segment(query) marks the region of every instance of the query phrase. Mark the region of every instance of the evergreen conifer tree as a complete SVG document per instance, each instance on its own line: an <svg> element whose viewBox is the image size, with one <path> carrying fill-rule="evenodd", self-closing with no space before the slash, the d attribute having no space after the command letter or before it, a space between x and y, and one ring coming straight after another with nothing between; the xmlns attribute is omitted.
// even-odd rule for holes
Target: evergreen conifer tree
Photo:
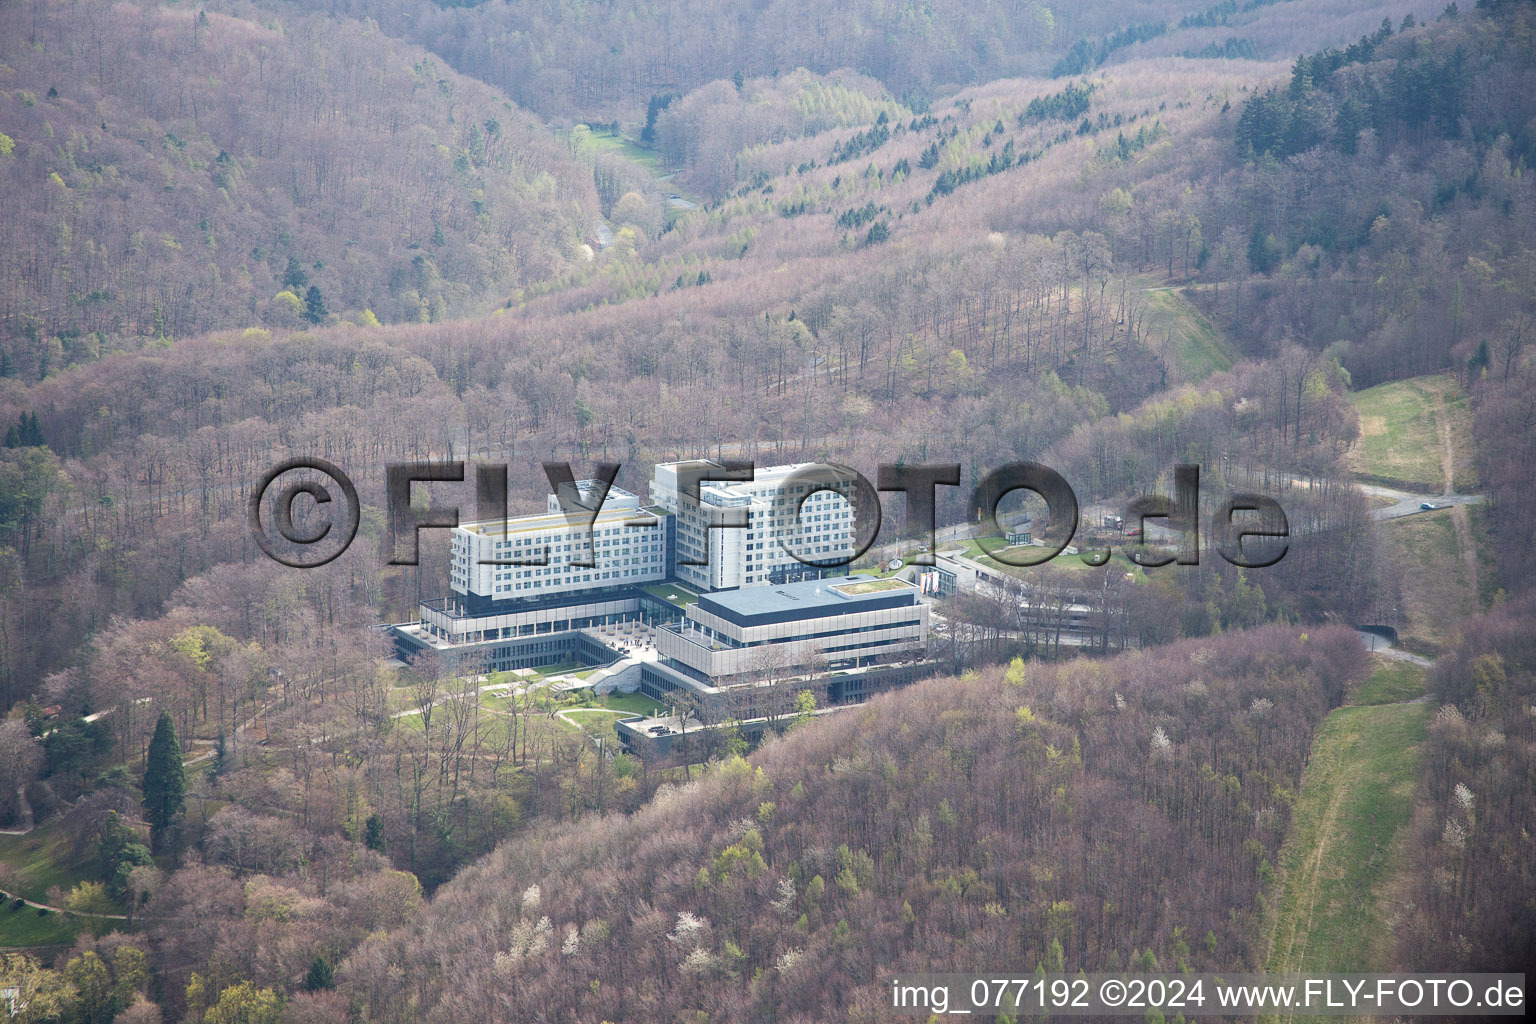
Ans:
<svg viewBox="0 0 1536 1024"><path fill-rule="evenodd" d="M152 842L158 847L184 812L186 784L181 748L172 719L168 712L162 711L149 748L142 788L146 818L151 827Z"/></svg>
<svg viewBox="0 0 1536 1024"><path fill-rule="evenodd" d="M365 822L365 829L364 844L367 849L382 853L386 850L387 842L384 833L384 824L382 818L376 813L370 815Z"/></svg>
<svg viewBox="0 0 1536 1024"><path fill-rule="evenodd" d="M328 315L328 311L321 290L315 285L310 285L306 293L305 298L303 317L312 324L319 324L325 321Z"/></svg>

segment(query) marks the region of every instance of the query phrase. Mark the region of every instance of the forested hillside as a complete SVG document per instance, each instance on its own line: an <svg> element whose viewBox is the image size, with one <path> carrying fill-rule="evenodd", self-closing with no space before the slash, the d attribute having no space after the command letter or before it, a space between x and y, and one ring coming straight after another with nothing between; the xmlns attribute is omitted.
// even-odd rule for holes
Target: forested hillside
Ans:
<svg viewBox="0 0 1536 1024"><path fill-rule="evenodd" d="M1252 99L1238 116L1234 144L1243 166L1211 190L1206 229L1223 242L1208 273L1216 277L1262 274L1245 311L1234 294L1231 316L1235 332L1261 352L1291 339L1321 350L1332 344L1360 387L1476 359L1502 373L1513 361L1508 346L1520 345L1523 299L1536 287L1535 220L1528 168L1536 154L1536 56L1530 36L1530 5L1510 3L1500 16L1447 15L1430 26L1396 31L1386 24L1351 45L1302 56L1294 63L1289 81Z"/></svg>
<svg viewBox="0 0 1536 1024"><path fill-rule="evenodd" d="M1280 163L1241 144L1246 87L1198 62L1061 83L1003 82L969 92L921 117L885 105L870 85L803 82L791 96L828 96L869 123L743 149L725 199L625 234L625 215L649 220L646 203L610 206L620 240L507 315L364 334L350 327L270 341L261 336L181 342L177 358L148 353L0 392L2 421L35 414L44 445L4 456L20 483L0 528L27 565L28 589L9 588L11 636L44 635L52 642L12 646L5 674L47 667L113 613L154 614L183 579L253 554L241 528L246 486L275 456L313 444L368 466L380 455L421 457L455 451L513 457L514 489L537 487L538 468L518 453L621 458L633 473L651 458L732 447L764 458L832 450L854 465L913 458L960 460L967 472L1012 458L1050 456L1090 498L1152 487L1174 458L1194 458L1234 479L1291 474L1321 480L1332 474L1358 429L1341 393L1393 361L1408 369L1486 356L1496 379L1519 372L1523 225L1536 207L1519 167L1526 37L1474 11L1375 41L1367 70L1396 64L1399 50L1438 57L1464 49L1484 86L1467 92L1465 129L1409 132L1385 113L1352 156L1328 142ZM1334 527L1263 582L1271 615L1394 604L1370 565L1357 497L1337 487L1322 491L1316 520ZM1251 362L1180 392L1193 378L1171 337L1150 329L1147 273L1203 284L1186 292L1248 345ZM441 584L414 571L378 589L396 616ZM1210 628L1198 589L1182 630ZM380 501L379 479L363 471L366 500ZM738 130L700 122L700 139ZM939 495L951 516L965 487ZM1308 241L1306 223L1335 234ZM1501 431L1500 446L1529 433Z"/></svg>
<svg viewBox="0 0 1536 1024"><path fill-rule="evenodd" d="M546 116L611 120L655 97L685 93L716 80L777 75L802 67L821 73L846 68L877 78L895 93L914 102L980 82L1027 74L1074 75L1110 60L1188 53L1288 59L1293 54L1373 28L1383 15L1430 17L1444 5L1436 0L1307 3L1305 11L1292 0L1172 0L1087 0L1079 3L943 1L907 6L862 2L831 5L793 0L691 4L666 1L641 7L596 3L554 4L424 0L296 0L304 8L378 19L387 31L428 47L459 70L504 89L515 101ZM289 4L263 0L276 11Z"/></svg>
<svg viewBox="0 0 1536 1024"><path fill-rule="evenodd" d="M23 977L42 1019L206 1024L357 1021L886 1019L874 981L887 969L1256 969L1276 962L1269 947L1332 780L1353 780L1349 725L1409 721L1376 790L1399 802L1350 851L1369 847L1372 967L1493 969L1531 941L1530 794L1536 427L1536 4L1293 0L874 5L222 0L208 5L11 0L0 11L0 693L0 887L33 903L0 908L0 937L44 959L0 959L6 982ZM1198 463L1207 515L1232 490L1273 494L1288 513L1290 550L1276 567L1240 571L1206 548L1199 564L1148 568L1067 557L935 603L931 652L947 674L860 708L813 716L754 752L742 732L721 729L705 766L646 764L583 723L654 710L644 699L554 694L549 679L391 658L381 630L447 590L447 536L424 531L419 566L388 565L384 466L397 462L506 461L512 513L544 509L544 460L623 463L617 484L643 494L652 462L689 456L853 465L959 463L961 484L935 493L941 526L971 521L971 487L1002 463L1039 460L1069 479L1087 534L1138 495L1172 492L1172 466ZM255 481L294 454L331 459L357 482L359 539L325 568L292 571L263 556L246 522ZM174 835L148 813L149 747L169 727L180 743L187 803ZM907 505L889 494L882 543L916 537ZM1351 623L1412 646L1367 663ZM415 500L471 509L473 488L433 484ZM1095 624L1075 647L1041 619L1083 613Z"/></svg>
<svg viewBox="0 0 1536 1024"><path fill-rule="evenodd" d="M1255 896L1268 876L1314 726L1364 668L1364 652L1349 631L1275 628L1090 665L1028 666L924 684L791 734L752 759L722 763L699 783L662 795L634 816L592 819L553 834L511 842L455 880L417 921L393 937L364 944L340 969L342 990L373 1021L476 1021L494 1018L661 1019L700 1011L713 1020L887 1020L879 978L895 972L997 970L1235 969L1262 954L1251 946Z"/></svg>
<svg viewBox="0 0 1536 1024"><path fill-rule="evenodd" d="M244 16L87 0L78 4L6 4L0 11L0 186L8 200L0 228L0 375L32 380L103 354L227 326L291 329L341 317L362 322L440 319L497 304L520 287L552 276L575 260L596 208L590 172L530 117L487 88L368 24L244 9Z"/></svg>
<svg viewBox="0 0 1536 1024"><path fill-rule="evenodd" d="M1530 594L1467 622L1464 635L1438 664L1431 680L1432 697L1441 704L1431 723L1412 843L1412 886L1394 919L1401 958L1416 969L1435 962L1463 969L1474 963L1496 969L1517 969L1536 945L1536 918L1529 898L1536 881L1533 837L1536 833L1536 807L1529 795L1536 762L1536 640L1530 627L1534 604Z"/></svg>
<svg viewBox="0 0 1536 1024"><path fill-rule="evenodd" d="M1194 274L1200 248L1197 209L1178 182L1200 153L1220 157L1221 77L1195 69L1141 79L1154 93L1128 96L1112 76L1088 84L1010 83L960 98L935 114L840 128L752 152L767 173L716 205L682 213L654 241L620 223L616 244L503 316L369 331L349 326L270 337L234 332L178 343L179 357L149 350L0 391L0 423L35 414L41 438L4 456L26 482L2 527L29 565L27 593L11 590L13 635L43 631L57 643L16 645L8 673L52 670L76 638L98 629L113 614L154 615L178 585L220 563L256 557L243 525L247 490L266 464L313 445L354 466L367 503L382 507L382 460L462 453L512 459L514 492L531 496L542 476L530 456L619 457L626 487L642 488L646 460L725 447L768 460L825 451L858 466L903 459L952 459L966 467L962 487L939 495L950 517L981 470L1015 458L1055 453L1088 499L1155 485L1174 457L1198 457L1231 480L1278 471L1319 479L1329 474L1357 429L1341 396L1347 382L1327 360L1285 355L1167 394L1193 377L1148 323L1147 284L1136 274L1172 262ZM1351 491L1320 493L1318 565L1350 567L1344 588L1304 573L1268 576L1270 614L1368 605L1370 548ZM439 564L377 579L377 552L352 551L371 590L397 618L439 586ZM1206 587L1234 587L1234 575L1212 565L1183 583L1194 633L1211 628ZM1111 436L1132 431L1144 458L1112 457ZM1072 435L1101 419L1100 433Z"/></svg>
<svg viewBox="0 0 1536 1024"><path fill-rule="evenodd" d="M1126 14L1152 14L1154 3L1055 5L1039 2L940 3L900 6L865 2L831 5L784 0L768 3L732 2L705 6L668 1L640 8L605 4L434 3L429 0L396 0L383 4L359 2L340 5L354 17L374 16L389 30L428 46L462 71L500 86L515 100L548 116L601 116L642 105L654 94L687 92L713 80L770 75L804 66L816 72L850 68L879 78L897 93L966 85L980 79L1043 69L1061 38L1110 30ZM303 1L303 6L330 11L332 4Z"/></svg>

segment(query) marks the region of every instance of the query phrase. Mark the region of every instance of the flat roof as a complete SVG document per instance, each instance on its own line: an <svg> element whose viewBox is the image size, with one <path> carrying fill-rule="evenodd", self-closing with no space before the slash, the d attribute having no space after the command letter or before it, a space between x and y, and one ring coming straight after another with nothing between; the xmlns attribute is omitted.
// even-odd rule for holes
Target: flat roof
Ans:
<svg viewBox="0 0 1536 1024"><path fill-rule="evenodd" d="M783 464L775 466L754 466L754 479L750 481L709 481L705 485L727 488L737 487L748 484L770 482L782 479L798 471L823 464L808 462L802 463ZM708 458L654 464L657 469L665 468L675 470L685 467L696 466L705 466L720 468L720 463Z"/></svg>
<svg viewBox="0 0 1536 1024"><path fill-rule="evenodd" d="M596 489L601 481L590 478L573 481L573 485L580 493L585 494ZM606 496L619 497L636 497L633 493L615 484L610 484L606 492Z"/></svg>
<svg viewBox="0 0 1536 1024"><path fill-rule="evenodd" d="M770 467L761 467L756 469L754 475L754 482L762 482L785 478L803 469L818 467L825 464L811 463L794 463Z"/></svg>
<svg viewBox="0 0 1536 1024"><path fill-rule="evenodd" d="M776 586L754 587L702 595L696 607L741 626L753 626L883 608L918 604L919 588L913 584L896 579L884 580L868 574L855 574L846 577L798 582ZM874 589L868 589L867 584L880 584Z"/></svg>
<svg viewBox="0 0 1536 1024"><path fill-rule="evenodd" d="M570 494L574 489L574 504L589 510L593 509L597 490L602 482L594 479L583 479L560 485L553 496L558 500L563 496L570 502ZM617 508L617 503L622 502L632 505L638 505L638 496L616 485L611 485L603 494L602 501L605 508L611 501Z"/></svg>
<svg viewBox="0 0 1536 1024"><path fill-rule="evenodd" d="M683 468L696 466L720 468L720 464L710 459L688 459L671 462L655 463L652 470L667 469L675 472Z"/></svg>
<svg viewBox="0 0 1536 1024"><path fill-rule="evenodd" d="M506 520L490 520L461 523L458 529L483 536L502 536L549 530L572 531L584 531L589 525L610 526L618 522L630 520L659 519L657 514L646 509L618 508L601 511L593 520L585 520L576 524L570 523L562 513L545 513L516 517L510 517Z"/></svg>
<svg viewBox="0 0 1536 1024"><path fill-rule="evenodd" d="M849 581L841 584L834 584L834 588L845 595L853 596L871 593L901 589L912 585L900 579L894 578L876 578L868 580Z"/></svg>

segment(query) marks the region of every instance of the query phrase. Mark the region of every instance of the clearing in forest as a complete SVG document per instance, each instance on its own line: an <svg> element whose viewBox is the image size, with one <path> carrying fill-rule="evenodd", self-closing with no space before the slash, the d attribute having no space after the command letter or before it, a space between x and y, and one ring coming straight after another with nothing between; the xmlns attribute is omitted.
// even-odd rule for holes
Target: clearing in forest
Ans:
<svg viewBox="0 0 1536 1024"><path fill-rule="evenodd" d="M1280 882L1268 909L1266 969L1275 972L1353 972L1384 969L1385 942L1391 942L1385 919L1391 903L1386 895L1399 864L1399 842L1409 819L1431 704L1421 702L1342 707L1331 713L1317 733L1281 859ZM1411 692L1416 688L1397 678L1383 680L1375 689ZM1362 695L1373 686L1375 676L1361 688Z"/></svg>
<svg viewBox="0 0 1536 1024"><path fill-rule="evenodd" d="M1145 327L1153 342L1163 344L1163 357L1177 367L1185 379L1194 383L1215 373L1230 370L1237 360L1227 340L1205 315L1192 304L1180 288L1168 286L1148 290L1144 293L1147 304Z"/></svg>
<svg viewBox="0 0 1536 1024"><path fill-rule="evenodd" d="M1351 466L1362 479L1409 490L1433 493L1466 492L1476 488L1477 479L1472 460L1472 415L1467 393L1453 377L1442 374L1395 381L1352 394L1360 419L1360 437L1350 455Z"/></svg>
<svg viewBox="0 0 1536 1024"><path fill-rule="evenodd" d="M1424 653L1433 651L1449 638L1463 619L1487 607L1496 581L1492 550L1483 517L1472 518L1465 507L1454 507L1416 514L1386 523L1388 547L1401 579L1401 605L1398 611L1398 629L1406 647Z"/></svg>

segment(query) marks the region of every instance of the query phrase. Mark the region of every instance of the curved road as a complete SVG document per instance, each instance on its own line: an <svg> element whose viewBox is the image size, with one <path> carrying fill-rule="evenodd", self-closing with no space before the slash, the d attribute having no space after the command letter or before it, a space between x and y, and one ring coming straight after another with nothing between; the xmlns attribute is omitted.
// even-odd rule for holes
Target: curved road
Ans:
<svg viewBox="0 0 1536 1024"><path fill-rule="evenodd" d="M1399 648L1386 638L1366 630L1356 629L1357 634L1370 652L1380 654L1392 660L1401 661L1424 667L1432 666L1434 661Z"/></svg>
<svg viewBox="0 0 1536 1024"><path fill-rule="evenodd" d="M1370 497L1391 499L1395 503L1371 510L1373 517L1378 520L1390 520L1419 513L1427 510L1421 507L1425 504L1431 504L1437 509L1459 506L1468 506L1484 503L1487 499L1485 494L1470 495L1451 493L1436 494L1414 493L1381 486L1359 483L1360 490Z"/></svg>

